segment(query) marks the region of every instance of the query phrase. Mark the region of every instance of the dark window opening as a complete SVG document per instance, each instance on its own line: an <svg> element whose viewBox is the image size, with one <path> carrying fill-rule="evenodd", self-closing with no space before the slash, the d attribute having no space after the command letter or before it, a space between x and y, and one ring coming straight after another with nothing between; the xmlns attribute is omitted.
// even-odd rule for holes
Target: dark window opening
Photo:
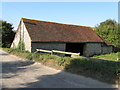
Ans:
<svg viewBox="0 0 120 90"><path fill-rule="evenodd" d="M81 57L83 54L84 45L86 44L82 43L66 43L66 52L81 53L80 54ZM67 55L65 56L69 56L71 55Z"/></svg>

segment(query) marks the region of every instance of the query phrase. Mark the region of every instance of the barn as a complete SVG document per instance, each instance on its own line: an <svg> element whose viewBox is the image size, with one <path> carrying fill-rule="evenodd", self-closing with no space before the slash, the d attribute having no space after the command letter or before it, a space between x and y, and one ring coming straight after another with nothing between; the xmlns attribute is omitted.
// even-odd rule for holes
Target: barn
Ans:
<svg viewBox="0 0 120 90"><path fill-rule="evenodd" d="M60 23L52 22L37 20L30 19L24 18L22 18L18 27L15 37L11 46L11 48L17 48L20 40L24 42L25 46L25 50L29 51L30 52L35 52L37 48L38 49L53 50L57 50L69 52L80 53L80 55L85 56L90 56L94 55L101 54L111 53L112 51L112 44L105 40L95 33L91 27L76 25L64 24Z"/></svg>

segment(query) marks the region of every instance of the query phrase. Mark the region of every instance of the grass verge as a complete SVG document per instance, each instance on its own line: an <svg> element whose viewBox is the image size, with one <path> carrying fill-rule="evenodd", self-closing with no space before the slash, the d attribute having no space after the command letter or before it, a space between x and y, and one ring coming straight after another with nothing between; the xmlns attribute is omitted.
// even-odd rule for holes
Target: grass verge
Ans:
<svg viewBox="0 0 120 90"><path fill-rule="evenodd" d="M21 51L16 49L4 48L2 49L7 52L18 56L23 58L31 60L36 60L34 61L39 62L45 65L58 69L72 73L73 73L86 76L87 77L89 77L102 81L113 84L118 83L120 84L119 82L120 80L120 62L108 61L107 60L103 61L97 60L93 60L83 57L77 58L65 57L61 57L54 55L46 54L42 54L36 53L38 54L32 53L30 53L26 51Z"/></svg>
<svg viewBox="0 0 120 90"><path fill-rule="evenodd" d="M96 55L91 58L94 58L101 59L113 61L117 61L117 57L118 58L120 58L119 56L120 54L120 52L116 52L118 53L113 53L101 55Z"/></svg>

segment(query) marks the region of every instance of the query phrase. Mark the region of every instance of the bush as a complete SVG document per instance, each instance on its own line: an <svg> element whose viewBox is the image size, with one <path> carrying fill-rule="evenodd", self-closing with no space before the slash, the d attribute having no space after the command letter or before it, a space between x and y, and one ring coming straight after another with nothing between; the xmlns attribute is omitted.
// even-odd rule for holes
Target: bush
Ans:
<svg viewBox="0 0 120 90"><path fill-rule="evenodd" d="M50 54L49 59L53 59L60 60L62 58L60 56L52 55L51 56Z"/></svg>
<svg viewBox="0 0 120 90"><path fill-rule="evenodd" d="M0 49L2 46L2 42L0 40Z"/></svg>
<svg viewBox="0 0 120 90"><path fill-rule="evenodd" d="M80 57L82 58L73 58L71 61L71 62L74 66L85 65L86 63L87 61L88 63L88 59L84 57Z"/></svg>
<svg viewBox="0 0 120 90"><path fill-rule="evenodd" d="M18 44L18 45L17 49L21 50L25 50L25 45L23 41L21 39Z"/></svg>
<svg viewBox="0 0 120 90"><path fill-rule="evenodd" d="M85 58L77 58L70 60L70 64L66 65L65 68L66 71L82 75L89 77L91 77L99 80L108 82L109 83L117 83L114 81L118 80L118 79L120 76L118 73L120 69L120 62L106 61L90 60L89 60Z"/></svg>
<svg viewBox="0 0 120 90"><path fill-rule="evenodd" d="M30 55L26 56L27 59L32 60L33 58L33 54L28 54Z"/></svg>
<svg viewBox="0 0 120 90"><path fill-rule="evenodd" d="M59 59L58 60L57 64L60 66L65 66L69 64L71 59L71 57L62 57Z"/></svg>
<svg viewBox="0 0 120 90"><path fill-rule="evenodd" d="M37 59L40 57L40 54L29 53L28 57L27 55L26 58L30 60Z"/></svg>

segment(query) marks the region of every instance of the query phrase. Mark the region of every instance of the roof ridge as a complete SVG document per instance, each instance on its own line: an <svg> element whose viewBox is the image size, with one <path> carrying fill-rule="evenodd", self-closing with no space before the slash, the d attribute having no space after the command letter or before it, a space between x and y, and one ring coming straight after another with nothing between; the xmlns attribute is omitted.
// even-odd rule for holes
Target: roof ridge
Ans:
<svg viewBox="0 0 120 90"><path fill-rule="evenodd" d="M20 19L23 20L28 20L41 22L45 22L50 23L59 24L71 26L75 26L88 28L94 29L92 27L88 26L78 25L72 24L68 24L55 22L49 21L45 21L33 19L23 18Z"/></svg>

